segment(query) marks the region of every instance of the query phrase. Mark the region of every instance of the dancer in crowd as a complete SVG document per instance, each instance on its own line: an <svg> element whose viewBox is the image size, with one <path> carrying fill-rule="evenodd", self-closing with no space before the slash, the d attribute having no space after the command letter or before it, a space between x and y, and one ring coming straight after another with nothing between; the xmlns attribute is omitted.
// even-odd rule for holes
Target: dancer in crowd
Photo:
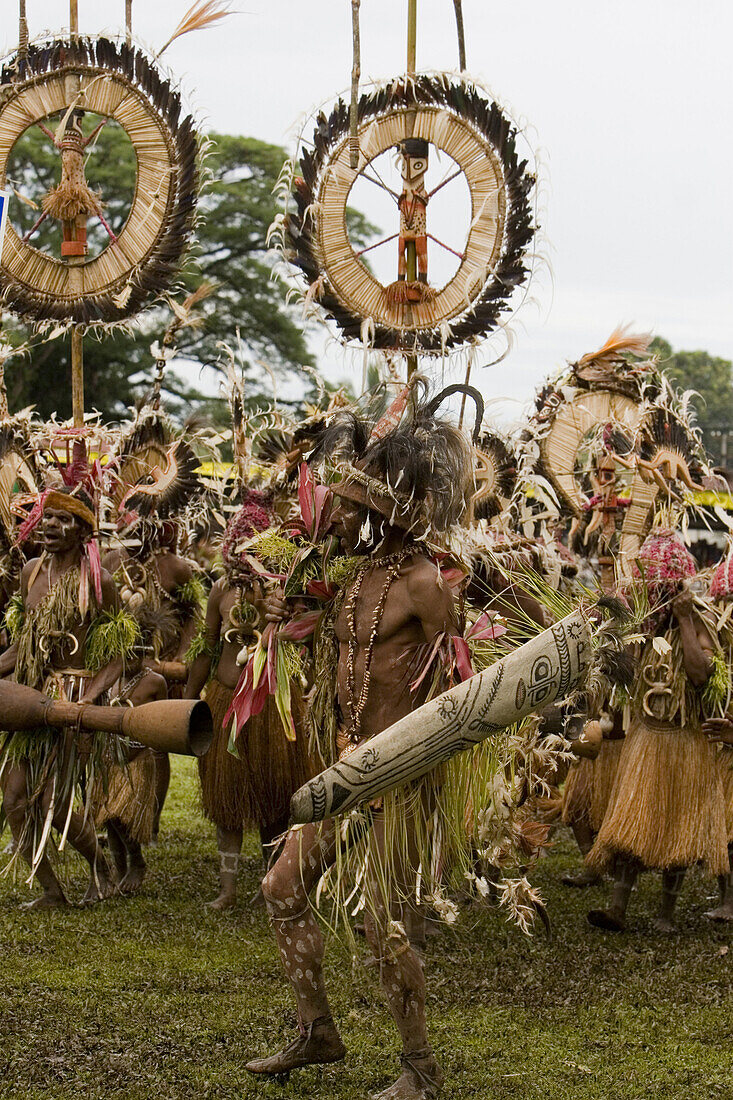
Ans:
<svg viewBox="0 0 733 1100"><path fill-rule="evenodd" d="M716 753L701 728L714 683L715 631L702 601L694 597L687 584L697 571L694 560L672 529L657 529L644 540L635 570L637 598L648 600L649 612L632 693L630 722L609 807L586 863L593 871L613 870L615 878L610 907L589 912L589 923L610 931L623 931L630 893L641 869L660 869L663 883L661 906L654 923L658 931L672 932L674 911L687 867L703 860L713 875L726 875L729 866L723 796Z"/></svg>
<svg viewBox="0 0 733 1100"><path fill-rule="evenodd" d="M252 536L269 528L275 521L267 495L256 490L242 489L240 508L229 524L222 543L223 576L213 585L201 634L194 642L186 698L197 698L206 684L205 698L211 707L214 720L214 741L210 750L199 762L203 809L206 817L216 825L220 867L220 895L209 905L217 910L234 906L243 829L258 828L266 869L274 853L274 844L287 827L289 802L296 789L316 772L309 756L302 720L302 692L296 683L291 692L297 727L294 740L287 738L271 695L260 713L252 715L230 745L231 722L224 722L242 671L237 659L242 651L254 641L256 628L263 626L258 608L263 596L263 582L253 570L247 545Z"/></svg>
<svg viewBox="0 0 733 1100"><path fill-rule="evenodd" d="M143 853L143 846L149 844L152 838L157 806L156 793L156 755L154 750L137 744L124 744L124 763L111 764L106 775L98 778L94 798L96 808L95 821L98 828L106 827L109 847L114 863L120 893L131 894L139 890L146 876L147 866ZM112 705L133 707L168 698L166 678L149 666L152 652L155 618L143 607L139 607L136 619L140 627L140 634L133 652L123 668L116 693L110 701Z"/></svg>
<svg viewBox="0 0 733 1100"><path fill-rule="evenodd" d="M727 691L717 716L710 714L703 724L703 730L713 741L720 740L719 762L725 803L729 864L727 872L719 875L720 904L705 914L710 920L718 922L733 922L733 735L733 721L726 707L730 705L733 670L733 629L726 611L733 599L733 554L729 551L714 572L710 587L710 596L718 613L722 609L719 637L727 683Z"/></svg>
<svg viewBox="0 0 733 1100"><path fill-rule="evenodd" d="M181 517L190 501L200 490L196 455L185 440L172 441L172 429L168 420L154 402L139 412L130 430L121 442L116 461L119 468L115 508L118 528L126 543L105 554L103 563L116 580L122 601L133 611L142 604L158 614L158 627L153 638L153 658L169 667L181 664L201 621L204 590L200 575L178 551ZM153 839L158 835L161 815L170 782L170 763L167 753L156 752L155 756L156 778L156 812L153 827ZM172 695L181 690L174 683L168 687Z"/></svg>
<svg viewBox="0 0 733 1100"><path fill-rule="evenodd" d="M96 535L97 522L89 486L81 483L43 491L20 535L27 535L42 520L43 555L29 561L23 569L15 619L17 632L12 646L0 658L0 675L13 674L18 682L70 701L100 702L119 674L119 658L129 655L130 625L118 611L118 598L112 577L100 566ZM3 807L14 837L15 850L29 863L44 892L30 906L37 909L66 905L66 897L46 850L52 826L86 859L90 868L90 882L84 901L100 901L113 893L113 878L88 813L74 808L85 774L106 766L108 738L68 729L60 731L44 729L31 734L7 734L2 747L3 779ZM75 457L78 469L86 464L81 443Z"/></svg>
<svg viewBox="0 0 733 1100"><path fill-rule="evenodd" d="M337 419L320 444L321 454L349 453L353 461L341 463L342 479L334 487L342 503L335 514L336 528L346 552L362 556L355 577L345 588L335 626L338 649L338 719L337 746L342 756L424 702L428 681L416 692L409 691L413 651L459 631L453 596L426 547L414 534L431 531L444 536L463 514L471 480L471 453L464 435L420 407L403 424L386 419L375 428L352 416ZM286 972L297 999L300 1035L280 1053L248 1063L253 1074L276 1076L309 1064L332 1062L345 1057L345 1048L332 1017L322 971L323 937L308 896L323 872L337 858L338 825L331 820L321 825L308 825L289 834L280 857L263 882L263 890ZM440 1091L443 1076L428 1041L423 968L401 925L390 919L391 887L379 877L390 864L389 835L379 806L369 812L372 832L367 887L366 934L379 968L381 983L402 1041L402 1072L397 1083L380 1095L408 1100L433 1097ZM269 600L270 618L288 614L285 600Z"/></svg>

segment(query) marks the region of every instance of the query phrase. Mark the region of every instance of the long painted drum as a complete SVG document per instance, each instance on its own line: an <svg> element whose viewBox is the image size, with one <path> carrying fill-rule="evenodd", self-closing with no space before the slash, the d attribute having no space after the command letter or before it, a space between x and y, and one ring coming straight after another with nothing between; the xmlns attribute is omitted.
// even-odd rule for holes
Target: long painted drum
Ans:
<svg viewBox="0 0 733 1100"><path fill-rule="evenodd" d="M295 824L319 821L385 794L416 779L463 750L469 749L489 736L500 733L529 714L567 696L583 680L590 665L591 644L585 615L578 610L475 676L426 703L362 745L301 787L291 798L291 819Z"/></svg>

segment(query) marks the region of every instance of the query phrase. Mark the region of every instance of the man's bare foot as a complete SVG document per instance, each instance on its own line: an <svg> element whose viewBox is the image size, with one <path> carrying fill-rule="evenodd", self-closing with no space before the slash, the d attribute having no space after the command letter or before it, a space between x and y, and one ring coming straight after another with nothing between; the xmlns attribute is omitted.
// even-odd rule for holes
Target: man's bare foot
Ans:
<svg viewBox="0 0 733 1100"><path fill-rule="evenodd" d="M91 905L110 898L116 892L117 887L107 866L98 863L95 870L90 879L89 885L81 903L83 905Z"/></svg>
<svg viewBox="0 0 733 1100"><path fill-rule="evenodd" d="M145 863L131 865L129 869L120 881L119 886L120 892L127 895L138 892L144 881L147 869L147 865Z"/></svg>
<svg viewBox="0 0 733 1100"><path fill-rule="evenodd" d="M659 915L652 921L652 925L656 932L669 935L676 933L676 928L670 917Z"/></svg>
<svg viewBox="0 0 733 1100"><path fill-rule="evenodd" d="M65 907L68 903L63 893L59 891L58 893L45 893L31 901L21 903L20 908L25 911L31 911L46 910Z"/></svg>
<svg viewBox="0 0 733 1100"><path fill-rule="evenodd" d="M584 888L599 885L602 881L602 877L589 869L584 869L577 873L568 873L561 876L561 881L563 885L578 888Z"/></svg>
<svg viewBox="0 0 733 1100"><path fill-rule="evenodd" d="M607 931L620 932L625 930L625 913L611 905L608 910L592 910L587 914L587 918L590 924Z"/></svg>
<svg viewBox="0 0 733 1100"><path fill-rule="evenodd" d="M432 1100L441 1092L444 1078L442 1071L430 1050L423 1052L401 1056L403 1070L398 1080L377 1096L374 1100Z"/></svg>
<svg viewBox="0 0 733 1100"><path fill-rule="evenodd" d="M216 911L223 911L234 907L236 903L236 894L229 892L222 892L218 897L210 902L206 903L207 907Z"/></svg>
<svg viewBox="0 0 733 1100"><path fill-rule="evenodd" d="M704 916L708 919L715 922L733 922L733 897L723 902L716 908L709 911L705 912Z"/></svg>
<svg viewBox="0 0 733 1100"><path fill-rule="evenodd" d="M345 1057L346 1049L331 1017L326 1015L305 1026L305 1031L281 1051L272 1056L248 1062L245 1067L252 1074L281 1078L286 1081L292 1070L313 1064L325 1064L340 1061Z"/></svg>

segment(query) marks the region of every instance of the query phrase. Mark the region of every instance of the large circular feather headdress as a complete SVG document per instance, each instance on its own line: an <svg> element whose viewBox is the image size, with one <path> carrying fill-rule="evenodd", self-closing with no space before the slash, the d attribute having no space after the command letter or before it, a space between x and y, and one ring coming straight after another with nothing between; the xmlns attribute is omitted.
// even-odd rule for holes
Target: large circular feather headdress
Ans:
<svg viewBox="0 0 733 1100"><path fill-rule="evenodd" d="M357 121L358 163L353 167L353 138L350 134L350 108L340 99L328 115L317 115L311 149L303 145L299 175L292 165L283 217L272 227L286 258L299 268L306 283L305 301L319 304L322 314L334 320L344 340L360 340L378 349L437 354L471 343L491 332L510 307L511 294L529 278L527 252L535 230L530 195L535 179L518 152L518 130L500 107L470 80L441 74L396 78L360 96ZM470 195L470 222L456 271L446 284L408 301L376 278L349 235L347 209L354 184L362 178L375 183L375 160L388 150L410 148L409 143L443 152L456 164L453 178L463 176ZM398 193L391 191L402 215L406 208ZM426 196L425 203L447 183L447 179Z"/></svg>
<svg viewBox="0 0 733 1100"><path fill-rule="evenodd" d="M73 153L73 129L69 124L74 112L84 111L118 122L134 147L137 167L134 197L125 225L100 253L68 263L34 247L31 238L21 238L8 223L0 261L0 301L29 322L95 325L126 321L170 285L188 244L193 227L199 183L198 140L191 115L184 115L180 95L140 48L102 38L36 43L5 61L0 72L0 188L6 183L9 159L18 140L31 127L61 115L56 136L45 128L60 150ZM90 210L101 215L100 197L79 177L76 187ZM61 218L60 186L44 200L44 208Z"/></svg>

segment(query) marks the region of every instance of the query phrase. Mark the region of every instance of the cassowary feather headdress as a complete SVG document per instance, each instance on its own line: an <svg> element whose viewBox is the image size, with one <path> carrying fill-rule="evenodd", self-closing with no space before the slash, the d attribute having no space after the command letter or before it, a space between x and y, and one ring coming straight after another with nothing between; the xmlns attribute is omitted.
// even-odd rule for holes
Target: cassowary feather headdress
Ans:
<svg viewBox="0 0 733 1100"><path fill-rule="evenodd" d="M425 381L418 377L406 386L378 421L369 420L352 410L337 413L325 429L311 457L311 465L329 464L336 482L332 486L336 495L362 505L384 516L393 524L422 539L441 542L448 532L464 516L473 487L472 449L467 434L435 413L444 400L455 392L466 392L478 407L474 435L478 434L483 414L483 400L476 389L458 384L447 387L431 399L425 399Z"/></svg>

